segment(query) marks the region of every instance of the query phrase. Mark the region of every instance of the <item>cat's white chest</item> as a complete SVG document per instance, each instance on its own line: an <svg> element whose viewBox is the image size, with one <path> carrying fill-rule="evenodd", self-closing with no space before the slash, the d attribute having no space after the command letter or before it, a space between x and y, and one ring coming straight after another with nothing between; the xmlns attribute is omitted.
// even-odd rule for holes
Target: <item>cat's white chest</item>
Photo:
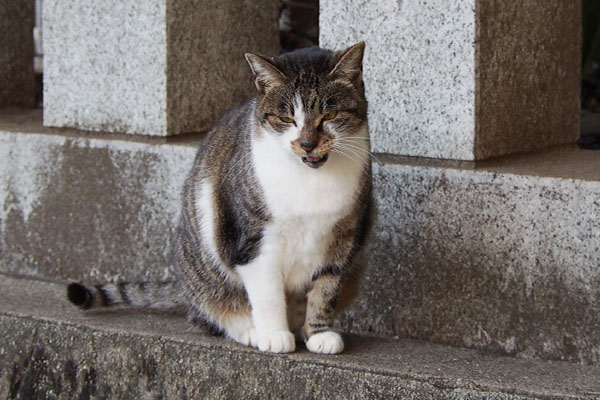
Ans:
<svg viewBox="0 0 600 400"><path fill-rule="evenodd" d="M258 179L261 184L266 204L273 219L265 229L263 241L266 250L274 255L276 265L280 268L285 286L288 291L300 291L309 284L314 273L324 265L327 251L333 239L333 231L335 224L349 212L354 200L356 187L351 180L335 179L329 174L319 175L319 172L301 164L290 168L264 168ZM303 173L302 169L307 170L307 174Z"/></svg>
<svg viewBox="0 0 600 400"><path fill-rule="evenodd" d="M272 221L265 227L263 242L263 251L281 273L287 290L292 291L301 290L309 284L314 273L324 266L327 252L334 238L334 225L350 213L357 197L365 160L354 160L332 153L326 163L317 170L303 164L300 158L288 151L289 139L266 134L254 139L252 145L253 167Z"/></svg>
<svg viewBox="0 0 600 400"><path fill-rule="evenodd" d="M324 217L341 216L346 214L355 201L362 169L362 165L337 154L331 154L327 163L317 170L302 164L298 156L292 156L286 152L271 138L267 137L256 141L253 145L253 159L256 175L261 187L267 207L275 218L304 218L308 221Z"/></svg>
<svg viewBox="0 0 600 400"><path fill-rule="evenodd" d="M274 221L265 228L264 236L265 250L272 253L276 264L281 273L286 290L291 292L302 291L311 281L312 277L317 270L323 267L328 249L333 239L333 227L336 221L333 217L310 222L295 218L284 220Z"/></svg>

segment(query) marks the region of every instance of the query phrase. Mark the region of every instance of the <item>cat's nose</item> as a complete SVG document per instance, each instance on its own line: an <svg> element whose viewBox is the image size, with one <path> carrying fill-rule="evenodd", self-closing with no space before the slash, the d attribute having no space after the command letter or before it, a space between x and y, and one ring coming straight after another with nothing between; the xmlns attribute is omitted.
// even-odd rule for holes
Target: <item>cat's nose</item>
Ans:
<svg viewBox="0 0 600 400"><path fill-rule="evenodd" d="M317 148L318 141L305 138L301 138L300 141L300 147L306 151L308 153L312 151L316 146Z"/></svg>

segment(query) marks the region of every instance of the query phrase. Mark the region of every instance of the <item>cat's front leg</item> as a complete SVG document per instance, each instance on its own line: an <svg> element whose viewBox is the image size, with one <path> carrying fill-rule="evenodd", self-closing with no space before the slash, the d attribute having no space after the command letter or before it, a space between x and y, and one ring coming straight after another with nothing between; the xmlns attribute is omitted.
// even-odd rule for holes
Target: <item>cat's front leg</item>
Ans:
<svg viewBox="0 0 600 400"><path fill-rule="evenodd" d="M257 259L246 265L237 267L237 271L245 287L252 310L252 318L258 338L258 348L262 351L277 353L293 352L295 348L295 339L288 326L284 285L280 270L269 260L259 256Z"/></svg>
<svg viewBox="0 0 600 400"><path fill-rule="evenodd" d="M330 354L340 353L344 347L343 339L340 334L331 330L334 315L340 287L341 276L335 272L328 271L314 279L313 284L307 295L307 299L306 320L302 332L306 342L306 346L308 350L315 353Z"/></svg>

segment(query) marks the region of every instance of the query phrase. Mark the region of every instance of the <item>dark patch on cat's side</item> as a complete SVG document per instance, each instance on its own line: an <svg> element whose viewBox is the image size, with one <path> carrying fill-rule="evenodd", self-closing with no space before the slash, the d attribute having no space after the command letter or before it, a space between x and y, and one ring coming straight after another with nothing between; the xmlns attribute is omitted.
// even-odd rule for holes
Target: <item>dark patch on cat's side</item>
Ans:
<svg viewBox="0 0 600 400"><path fill-rule="evenodd" d="M188 321L206 330L210 334L214 336L222 335L223 333L222 329L217 325L209 320L206 316L202 315L195 310L191 310L188 314Z"/></svg>
<svg viewBox="0 0 600 400"><path fill-rule="evenodd" d="M249 230L243 229L249 225L247 219L244 214L236 213L236 207L228 204L222 208L220 216L220 227L221 243L225 257L230 266L243 265L247 264L256 257L262 237L262 230L251 229ZM223 202L228 201L223 199Z"/></svg>

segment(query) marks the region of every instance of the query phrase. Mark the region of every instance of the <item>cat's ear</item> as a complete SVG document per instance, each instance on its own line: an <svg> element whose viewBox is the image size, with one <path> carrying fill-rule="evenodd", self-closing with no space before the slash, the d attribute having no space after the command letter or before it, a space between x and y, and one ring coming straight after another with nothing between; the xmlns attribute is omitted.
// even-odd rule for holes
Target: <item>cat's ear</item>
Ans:
<svg viewBox="0 0 600 400"><path fill-rule="evenodd" d="M329 74L331 76L338 76L347 79L356 84L362 81L362 65L365 46L365 42L363 41L355 45L344 51L342 51L336 54L339 58L335 66Z"/></svg>
<svg viewBox="0 0 600 400"><path fill-rule="evenodd" d="M246 53L245 57L250 66L251 69L254 76L255 84L260 93L265 93L270 89L277 86L285 84L286 76L277 67L263 57L250 53Z"/></svg>

